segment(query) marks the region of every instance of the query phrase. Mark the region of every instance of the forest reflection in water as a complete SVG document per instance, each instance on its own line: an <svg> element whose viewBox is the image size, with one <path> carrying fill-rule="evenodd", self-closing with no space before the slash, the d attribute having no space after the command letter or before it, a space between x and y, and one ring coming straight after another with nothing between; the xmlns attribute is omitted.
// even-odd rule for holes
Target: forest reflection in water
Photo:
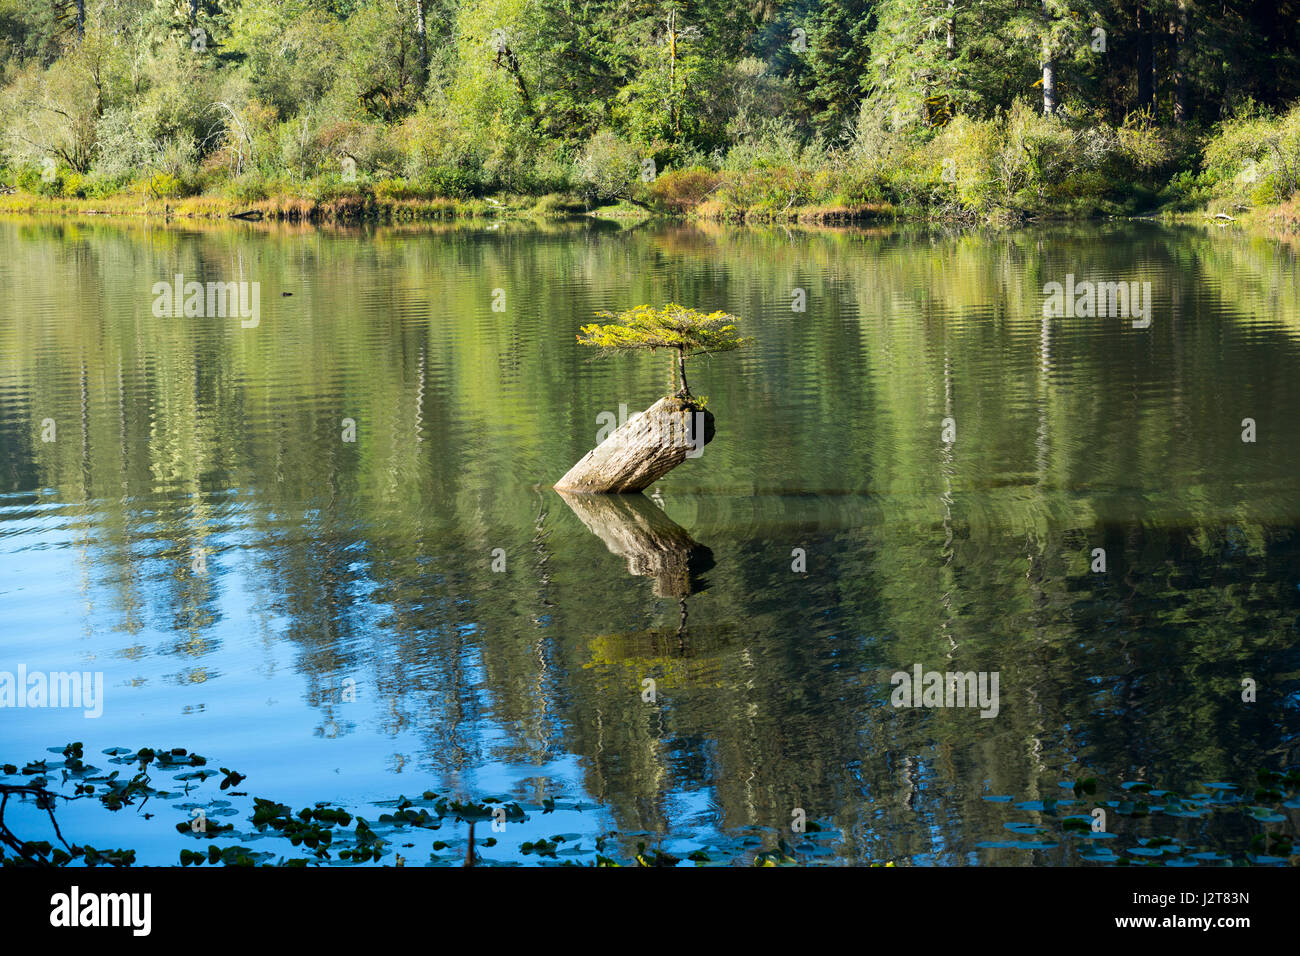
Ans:
<svg viewBox="0 0 1300 956"><path fill-rule="evenodd" d="M337 801L377 799L420 782L469 794L564 795L601 804L603 826L704 843L753 826L784 833L797 807L835 833L834 860L1077 862L1066 850L980 847L1005 836L1006 809L988 796L1040 801L1083 775L1185 788L1293 760L1297 682L1297 514L1300 282L1291 249L1261 240L1134 225L951 236L904 230L815 233L692 227L331 231L0 222L0 275L10 296L0 326L0 599L7 659L50 669L103 669L109 696L93 742L79 715L13 713L0 730L5 759L28 759L49 744L146 746L180 733L273 791ZM572 338L596 310L671 299L739 313L755 345L692 372L717 417L718 438L643 497L562 496L549 486L594 443L599 413L647 406L664 388L659 360L588 360ZM262 322L159 319L149 308L152 283L176 275L261 282ZM1067 275L1152 282L1152 323L1042 316L1042 287ZM915 667L1000 674L1000 712L890 706L890 675ZM792 313L790 289L807 292L808 312ZM1258 442L1241 441L1243 418L1258 421ZM1244 678L1259 682L1258 700L1242 704ZM45 419L58 423L58 441L40 440ZM507 289L507 312L491 310L496 288Z"/></svg>

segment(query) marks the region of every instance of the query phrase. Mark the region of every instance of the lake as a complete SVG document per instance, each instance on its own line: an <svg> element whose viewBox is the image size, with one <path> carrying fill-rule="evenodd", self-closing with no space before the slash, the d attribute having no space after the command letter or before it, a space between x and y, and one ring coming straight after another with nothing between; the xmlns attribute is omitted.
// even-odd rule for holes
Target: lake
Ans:
<svg viewBox="0 0 1300 956"><path fill-rule="evenodd" d="M0 709L0 763L41 759L77 740L100 767L105 748L186 747L248 777L237 790L302 806L321 800L375 814L423 791L518 801L530 814L483 853L486 862L532 862L518 842L564 834L568 860L590 862L598 835L614 832L603 853L627 857L640 842L682 856L702 847L715 858L788 842L807 864L1085 864L1164 833L1203 853L1241 853L1252 832L1235 812L1130 814L1122 784L1250 804L1257 770L1294 764L1300 717L1300 268L1293 245L1231 232L1130 223L971 232L897 228L809 231L711 226L498 223L358 230L5 219L0 233L0 671L102 673L102 706ZM598 356L574 338L596 312L667 301L737 314L747 346L690 363L691 384L716 417L717 438L640 498L567 501L550 488L596 442L603 420L647 408L667 387L666 356ZM158 805L114 813L86 800L59 811L70 840L139 848L141 862L176 863L180 811ZM897 706L897 691L917 671L996 675L997 711L964 706ZM173 315L156 284L257 283L257 315ZM1142 314L1043 313L1049 283L1139 283ZM1059 818L1089 812L1105 796L1115 839L1076 840ZM459 862L466 827L446 823L440 851L412 837L411 862ZM221 794L208 812L241 820L242 799ZM43 815L28 806L11 817L37 831ZM1078 794L1071 782L1096 777L1099 795Z"/></svg>

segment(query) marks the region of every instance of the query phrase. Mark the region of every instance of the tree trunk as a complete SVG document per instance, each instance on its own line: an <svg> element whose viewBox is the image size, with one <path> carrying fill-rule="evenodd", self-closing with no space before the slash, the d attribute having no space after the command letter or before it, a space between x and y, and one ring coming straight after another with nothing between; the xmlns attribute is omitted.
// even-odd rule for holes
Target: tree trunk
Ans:
<svg viewBox="0 0 1300 956"><path fill-rule="evenodd" d="M1143 4L1139 4L1136 11L1137 23L1137 54L1136 58L1137 80L1137 97L1136 108L1140 111L1154 108L1154 87L1153 83L1154 55L1152 16L1145 8Z"/></svg>
<svg viewBox="0 0 1300 956"><path fill-rule="evenodd" d="M617 493L640 492L663 476L689 457L697 457L714 435L714 415L674 397L661 399L644 412L632 416L570 469L555 486L557 491L592 493Z"/></svg>
<svg viewBox="0 0 1300 956"><path fill-rule="evenodd" d="M1046 27L1043 38L1042 61L1043 112L1045 116L1053 116L1056 110L1055 64L1050 47L1050 13L1047 6L1046 0L1043 1L1043 15Z"/></svg>
<svg viewBox="0 0 1300 956"><path fill-rule="evenodd" d="M424 8L424 0L414 0L416 16L416 27L420 60L421 80L425 79L423 73L427 70L428 62L427 35Z"/></svg>
<svg viewBox="0 0 1300 956"><path fill-rule="evenodd" d="M1187 0L1178 0L1170 25L1172 50L1174 98L1173 103L1173 118L1176 123L1186 122L1187 102L1186 63L1187 52L1185 48L1187 31Z"/></svg>
<svg viewBox="0 0 1300 956"><path fill-rule="evenodd" d="M955 58L956 52L955 48L956 40L955 0L947 0L947 4L948 18L946 24L946 55L949 60Z"/></svg>
<svg viewBox="0 0 1300 956"><path fill-rule="evenodd" d="M508 71L513 75L520 93L523 106L527 114L531 116L533 112L531 100L519 62L513 51L508 46L504 46L503 53L498 55L498 65L503 54L506 61Z"/></svg>
<svg viewBox="0 0 1300 956"><path fill-rule="evenodd" d="M676 137L680 135L680 114L676 100L675 92L676 80L677 42L678 33L676 26L677 11L675 7L669 10L667 24L670 60L668 100L670 119Z"/></svg>

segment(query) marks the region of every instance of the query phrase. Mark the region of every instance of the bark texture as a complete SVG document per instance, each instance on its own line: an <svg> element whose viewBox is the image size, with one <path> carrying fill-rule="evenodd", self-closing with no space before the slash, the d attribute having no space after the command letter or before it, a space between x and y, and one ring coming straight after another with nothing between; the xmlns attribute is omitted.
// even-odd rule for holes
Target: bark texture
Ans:
<svg viewBox="0 0 1300 956"><path fill-rule="evenodd" d="M677 398L663 398L645 411L632 416L569 470L555 486L557 491L589 493L629 493L642 491L703 447L714 437L714 416L706 410L696 409Z"/></svg>

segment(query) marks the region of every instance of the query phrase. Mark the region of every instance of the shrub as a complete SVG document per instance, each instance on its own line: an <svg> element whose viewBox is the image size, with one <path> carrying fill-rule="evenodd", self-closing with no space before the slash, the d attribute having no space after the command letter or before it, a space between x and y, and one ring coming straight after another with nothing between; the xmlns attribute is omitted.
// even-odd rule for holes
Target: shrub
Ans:
<svg viewBox="0 0 1300 956"><path fill-rule="evenodd" d="M144 192L149 198L166 199L179 198L193 193L193 185L172 172L157 172L135 183L134 188Z"/></svg>
<svg viewBox="0 0 1300 956"><path fill-rule="evenodd" d="M63 176L60 190L60 194L66 198L85 198L85 176L74 172L69 172Z"/></svg>
<svg viewBox="0 0 1300 956"><path fill-rule="evenodd" d="M419 180L419 188L426 196L463 199L479 194L483 188L482 180L477 173L454 166L434 166L423 173Z"/></svg>
<svg viewBox="0 0 1300 956"><path fill-rule="evenodd" d="M1166 134L1155 125L1148 112L1130 113L1116 132L1118 153L1132 169L1141 173L1152 173L1163 170L1170 162L1174 154L1172 143Z"/></svg>
<svg viewBox="0 0 1300 956"><path fill-rule="evenodd" d="M1031 208L1044 199L1050 187L1061 184L1070 173L1081 164L1086 146L1078 133L1063 121L1044 116L1025 100L1017 98L1005 120L1006 133L999 159L1004 196L1008 201L1024 208Z"/></svg>
<svg viewBox="0 0 1300 956"><path fill-rule="evenodd" d="M578 185L575 181L573 160L571 151L557 143L538 150L537 154L533 157L531 167L523 183L526 192L535 195L543 195L557 193L564 194L578 192Z"/></svg>
<svg viewBox="0 0 1300 956"><path fill-rule="evenodd" d="M57 196L62 194L63 173L56 170L52 179L46 179L41 168L26 166L19 169L16 178L16 184L18 188L29 193L45 196Z"/></svg>
<svg viewBox="0 0 1300 956"><path fill-rule="evenodd" d="M610 131L603 130L591 136L574 165L578 189L595 204L609 203L632 195L641 176L642 159L635 147Z"/></svg>
<svg viewBox="0 0 1300 956"><path fill-rule="evenodd" d="M974 120L962 115L950 122L936 139L931 150L930 161L934 168L937 189L940 195L949 194L966 210L986 216L1006 203L1006 196L1000 189L1003 156L1001 152L1004 135L1003 124L997 120Z"/></svg>
<svg viewBox="0 0 1300 956"><path fill-rule="evenodd" d="M798 206L806 205L817 197L813 174L803 169L787 167L775 168L765 168L733 173L726 178L715 194L725 209L736 212L751 212L768 215L784 213Z"/></svg>
<svg viewBox="0 0 1300 956"><path fill-rule="evenodd" d="M885 102L880 99L869 98L863 101L845 156L846 164L858 170L863 178L881 180L885 171L896 167L897 160L911 152L920 142L920 132L914 127L899 125Z"/></svg>
<svg viewBox="0 0 1300 956"><path fill-rule="evenodd" d="M1204 159L1205 171L1216 198L1229 201L1245 201L1267 173L1268 144L1276 129L1276 120L1251 108L1220 123L1204 147Z"/></svg>
<svg viewBox="0 0 1300 956"><path fill-rule="evenodd" d="M824 152L815 145L807 146L791 120L782 118L765 120L759 127L757 134L747 137L728 151L721 167L726 170L745 171L767 167L791 167L810 168L824 161Z"/></svg>
<svg viewBox="0 0 1300 956"><path fill-rule="evenodd" d="M123 178L108 176L101 176L92 174L84 177L82 187L84 197L92 199L104 199L122 192L127 186L128 181Z"/></svg>
<svg viewBox="0 0 1300 956"><path fill-rule="evenodd" d="M421 197L421 191L411 185L403 178L385 178L375 181L373 188L376 198L382 200L403 200Z"/></svg>
<svg viewBox="0 0 1300 956"><path fill-rule="evenodd" d="M270 191L268 182L262 175L255 171L250 171L233 178L227 183L226 190L230 196L240 202L249 203L265 200L269 195Z"/></svg>
<svg viewBox="0 0 1300 956"><path fill-rule="evenodd" d="M670 212L682 214L697 206L718 188L722 180L721 173L698 166L687 169L666 171L655 179L648 189L654 204Z"/></svg>
<svg viewBox="0 0 1300 956"><path fill-rule="evenodd" d="M1160 203L1169 205L1174 211L1187 211L1208 203L1213 197L1213 183L1206 173L1197 174L1189 170L1183 170L1170 179L1158 196Z"/></svg>
<svg viewBox="0 0 1300 956"><path fill-rule="evenodd" d="M577 215L586 211L586 204L573 196L557 192L544 195L535 205L532 210L533 215L547 217L563 217Z"/></svg>
<svg viewBox="0 0 1300 956"><path fill-rule="evenodd" d="M1270 116L1249 104L1244 111L1220 123L1204 146L1205 177L1213 199L1241 206L1284 202L1300 190L1300 105L1279 117Z"/></svg>
<svg viewBox="0 0 1300 956"><path fill-rule="evenodd" d="M289 184L267 182L266 186L268 195L273 197L279 194L290 194L322 204L372 195L376 190L365 176L351 177L338 172L327 172L301 183Z"/></svg>
<svg viewBox="0 0 1300 956"><path fill-rule="evenodd" d="M1300 104L1281 117L1274 132L1267 141L1271 169L1274 180L1275 201L1287 199L1300 190Z"/></svg>

